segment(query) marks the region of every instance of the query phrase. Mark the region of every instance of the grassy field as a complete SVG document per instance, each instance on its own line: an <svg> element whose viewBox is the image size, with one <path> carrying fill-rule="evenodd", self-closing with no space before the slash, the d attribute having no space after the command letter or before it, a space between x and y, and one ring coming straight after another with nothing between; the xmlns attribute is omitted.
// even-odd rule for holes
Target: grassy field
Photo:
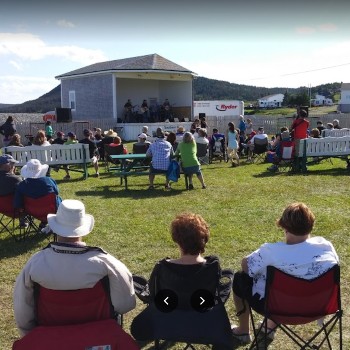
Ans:
<svg viewBox="0 0 350 350"><path fill-rule="evenodd" d="M292 115L296 112L296 108L290 108L286 107L270 109L249 109L247 106L245 109L245 115L249 116L250 115L262 115L273 116L288 115ZM309 108L309 114L312 115L316 114L317 115L322 115L332 113L336 113L337 111L337 105L332 105L334 106L329 106L313 107Z"/></svg>
<svg viewBox="0 0 350 350"><path fill-rule="evenodd" d="M266 171L268 164L245 164L244 159L240 167L232 168L226 163L216 162L208 166L203 166L203 172L207 186L206 190L201 190L198 182L194 182L195 190L186 192L183 177L178 182L173 184L171 191L165 191L163 187L164 177L158 176L155 181L156 187L155 191L148 191L148 177L129 177L129 190L125 191L113 174L105 173L101 165L101 177L98 179L91 177L84 182L78 173L72 173L71 181L63 181L64 172L53 173L53 177L57 180L62 198L66 199L71 198L82 200L85 204L88 212L94 215L96 222L94 230L86 239L89 244L101 246L125 263L133 273L148 276L156 261L166 256L176 257L179 253L169 234L169 224L176 214L185 211L192 211L200 214L210 223L211 237L205 254L215 254L219 256L223 266L238 270L242 258L265 242L279 241L283 238L282 232L275 226L275 221L280 215L286 205L294 201L303 201L312 209L316 216L314 235L320 235L332 241L341 259L342 283L342 297L344 312L344 349L350 349L350 339L349 332L350 320L347 306L350 301L350 289L348 276L350 272L350 228L349 224L350 196L350 173L345 168L345 162L335 159L332 164L327 161L311 166L307 175L282 173L272 174ZM2 321L0 327L0 350L11 349L12 342L19 336L13 317L12 294L15 278L29 257L48 243L48 239L33 237L24 242L17 243L10 237L5 234L0 234L0 301ZM270 348L288 350L294 348L290 341L279 333ZM138 300L137 308L125 316L125 329L128 330L131 320L144 307ZM232 323L237 322L231 297L226 305Z"/></svg>

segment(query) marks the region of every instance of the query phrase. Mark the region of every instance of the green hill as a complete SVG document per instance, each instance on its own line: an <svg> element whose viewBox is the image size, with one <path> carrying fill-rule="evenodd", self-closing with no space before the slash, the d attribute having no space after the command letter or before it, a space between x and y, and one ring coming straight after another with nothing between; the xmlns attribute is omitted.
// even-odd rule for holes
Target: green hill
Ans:
<svg viewBox="0 0 350 350"><path fill-rule="evenodd" d="M239 100L255 102L259 98L269 95L279 93L286 93L286 88L269 88L237 84L201 77L197 77L193 83L194 100ZM54 89L35 100L28 101L21 104L14 105L4 104L0 104L0 112L5 113L44 113L61 106L61 97L60 84ZM337 95L339 99L339 94L341 83L330 83L310 88L312 96L317 93L334 99ZM294 89L288 87L288 94L292 95L302 93L309 93L307 86Z"/></svg>

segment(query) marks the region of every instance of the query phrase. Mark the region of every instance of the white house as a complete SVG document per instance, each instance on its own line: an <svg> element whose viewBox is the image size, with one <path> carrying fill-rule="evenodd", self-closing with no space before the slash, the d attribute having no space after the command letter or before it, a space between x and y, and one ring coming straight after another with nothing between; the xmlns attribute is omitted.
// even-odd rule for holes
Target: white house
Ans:
<svg viewBox="0 0 350 350"><path fill-rule="evenodd" d="M333 100L322 95L316 94L314 99L311 99L310 102L312 106L329 106L333 105Z"/></svg>
<svg viewBox="0 0 350 350"><path fill-rule="evenodd" d="M341 97L339 103L338 110L343 113L349 113L350 111L350 83L342 83L341 90Z"/></svg>
<svg viewBox="0 0 350 350"><path fill-rule="evenodd" d="M280 94L282 93L278 94L275 94L266 96L259 99L258 100L258 104L259 108L277 108L282 106L282 103L284 98L284 94Z"/></svg>

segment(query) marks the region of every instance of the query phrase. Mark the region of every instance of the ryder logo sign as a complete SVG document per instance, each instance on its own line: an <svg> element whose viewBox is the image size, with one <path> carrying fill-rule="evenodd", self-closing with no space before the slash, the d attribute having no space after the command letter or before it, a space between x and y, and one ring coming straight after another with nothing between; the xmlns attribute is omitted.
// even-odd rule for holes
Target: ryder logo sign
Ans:
<svg viewBox="0 0 350 350"><path fill-rule="evenodd" d="M231 105L220 104L222 105L216 105L216 110L221 111L223 111L235 109L239 106L235 105L229 104Z"/></svg>

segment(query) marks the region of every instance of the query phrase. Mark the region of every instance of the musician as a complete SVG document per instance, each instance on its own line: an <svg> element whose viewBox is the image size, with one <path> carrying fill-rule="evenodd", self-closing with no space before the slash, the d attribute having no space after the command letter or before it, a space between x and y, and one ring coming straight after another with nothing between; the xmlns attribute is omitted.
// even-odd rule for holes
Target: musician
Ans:
<svg viewBox="0 0 350 350"><path fill-rule="evenodd" d="M162 107L164 115L164 120L169 120L171 122L175 121L174 120L171 111L171 105L167 97L163 103Z"/></svg>
<svg viewBox="0 0 350 350"><path fill-rule="evenodd" d="M146 99L144 99L141 105L140 111L142 116L142 118L141 122L148 122L149 116L149 111L148 104Z"/></svg>
<svg viewBox="0 0 350 350"><path fill-rule="evenodd" d="M132 111L133 105L132 107L132 103L130 99L128 99L126 103L124 105L124 121L127 122L131 122Z"/></svg>

